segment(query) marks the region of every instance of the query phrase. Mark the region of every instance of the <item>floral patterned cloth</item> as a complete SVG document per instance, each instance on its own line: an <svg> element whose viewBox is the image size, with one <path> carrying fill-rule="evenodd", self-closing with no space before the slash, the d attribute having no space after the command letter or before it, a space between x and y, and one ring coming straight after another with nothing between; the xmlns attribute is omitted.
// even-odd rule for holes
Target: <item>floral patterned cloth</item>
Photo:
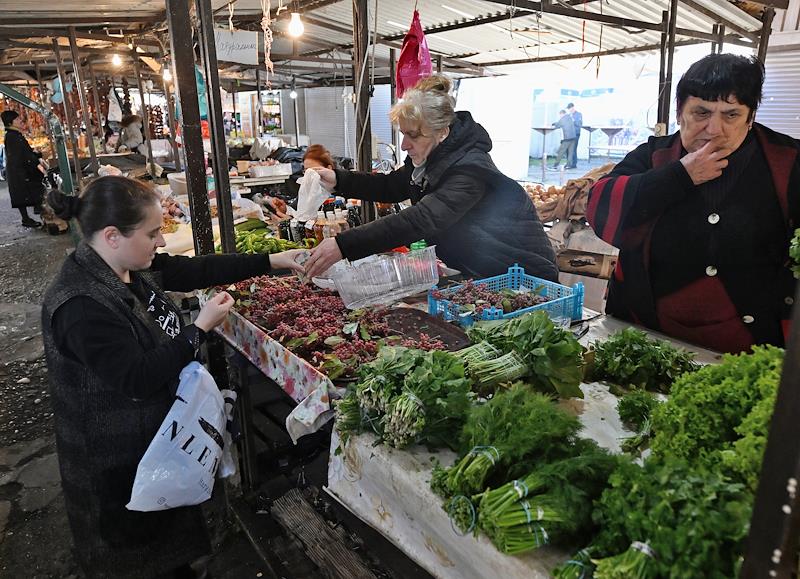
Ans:
<svg viewBox="0 0 800 579"><path fill-rule="evenodd" d="M231 311L224 322L216 330L226 341L243 355L266 376L275 382L299 404L286 419L286 428L294 443L302 436L316 431L334 416L329 397L338 398L344 391L335 387L329 378L303 359L297 356L254 324L237 312Z"/></svg>

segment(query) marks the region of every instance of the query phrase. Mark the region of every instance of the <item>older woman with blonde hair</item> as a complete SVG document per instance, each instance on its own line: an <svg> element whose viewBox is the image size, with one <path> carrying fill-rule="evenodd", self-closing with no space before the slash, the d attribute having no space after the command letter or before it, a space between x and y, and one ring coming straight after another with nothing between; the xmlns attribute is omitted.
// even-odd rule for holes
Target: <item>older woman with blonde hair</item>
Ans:
<svg viewBox="0 0 800 579"><path fill-rule="evenodd" d="M419 81L390 112L390 118L403 134L402 149L408 154L404 166L388 174L370 174L318 168L324 184L341 195L369 201L393 203L411 199L413 206L401 212L344 232L320 243L305 266L310 277L324 273L332 264L344 257L353 260L423 239L437 246L437 254L444 262L470 276L481 278L504 273L510 265L517 263L526 269L526 273L550 280L557 280L558 272L553 251L530 199L519 184L499 171L489 155L492 145L489 135L466 111L454 112L455 100L450 93L451 81L443 75L434 75Z"/></svg>

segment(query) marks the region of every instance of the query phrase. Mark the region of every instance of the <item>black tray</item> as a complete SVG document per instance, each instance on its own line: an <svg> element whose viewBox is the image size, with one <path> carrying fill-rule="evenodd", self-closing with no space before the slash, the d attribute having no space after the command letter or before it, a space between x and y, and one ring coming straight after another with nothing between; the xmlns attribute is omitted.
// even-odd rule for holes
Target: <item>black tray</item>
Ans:
<svg viewBox="0 0 800 579"><path fill-rule="evenodd" d="M459 350L470 345L469 337L460 327L433 316L423 311L413 308L394 308L388 312L386 319L391 331L411 339L418 339L421 332L432 338L441 340L446 346L449 351Z"/></svg>

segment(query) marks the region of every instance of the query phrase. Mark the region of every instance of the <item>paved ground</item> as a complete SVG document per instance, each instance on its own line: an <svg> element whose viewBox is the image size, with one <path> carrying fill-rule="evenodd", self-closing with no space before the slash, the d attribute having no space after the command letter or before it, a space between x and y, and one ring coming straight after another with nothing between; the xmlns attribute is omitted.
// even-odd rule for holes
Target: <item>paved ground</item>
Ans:
<svg viewBox="0 0 800 579"><path fill-rule="evenodd" d="M51 236L40 230L29 230L21 227L19 213L11 208L5 182L0 182L0 579L78 579L82 576L72 555L72 544L61 491L52 425L52 412L47 387L47 372L42 349L39 306L43 292L73 244L71 235ZM245 538L227 517L223 495L218 493L218 500L209 506L208 517L217 552L210 566L216 578L238 579L252 577L267 577L266 569Z"/></svg>

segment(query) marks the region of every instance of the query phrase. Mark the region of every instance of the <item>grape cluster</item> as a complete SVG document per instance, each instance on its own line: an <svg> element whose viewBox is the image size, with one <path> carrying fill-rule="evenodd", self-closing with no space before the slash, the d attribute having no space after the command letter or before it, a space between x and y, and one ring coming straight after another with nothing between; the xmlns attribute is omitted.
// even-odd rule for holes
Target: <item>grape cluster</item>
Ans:
<svg viewBox="0 0 800 579"><path fill-rule="evenodd" d="M401 345L406 347L411 348L429 351L434 350L447 350L445 343L438 339L432 337L425 333L420 333L419 338L415 339L410 338L402 340Z"/></svg>

